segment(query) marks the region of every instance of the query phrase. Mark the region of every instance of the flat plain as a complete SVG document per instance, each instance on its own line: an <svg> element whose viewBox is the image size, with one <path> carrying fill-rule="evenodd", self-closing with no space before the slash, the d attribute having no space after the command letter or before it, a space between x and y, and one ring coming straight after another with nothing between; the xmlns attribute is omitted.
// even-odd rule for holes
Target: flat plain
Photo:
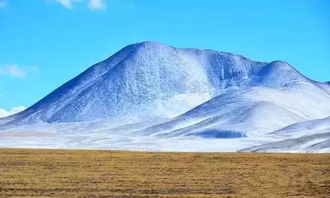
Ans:
<svg viewBox="0 0 330 198"><path fill-rule="evenodd" d="M254 153L179 153L157 152L136 152L93 150L66 150L44 149L0 149L0 197L202 197L330 197L330 154L276 154Z"/></svg>

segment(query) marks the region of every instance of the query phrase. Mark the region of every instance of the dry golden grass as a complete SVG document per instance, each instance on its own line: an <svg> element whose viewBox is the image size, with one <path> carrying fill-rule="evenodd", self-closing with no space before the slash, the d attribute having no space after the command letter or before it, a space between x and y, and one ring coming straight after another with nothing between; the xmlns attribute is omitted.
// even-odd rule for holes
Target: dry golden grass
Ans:
<svg viewBox="0 0 330 198"><path fill-rule="evenodd" d="M240 196L247 197L302 197L306 196L319 197L330 197L330 154L255 154L233 153L163 153L104 151L72 150L20 149L0 149L0 197L20 196L25 197L164 197L232 197Z"/></svg>

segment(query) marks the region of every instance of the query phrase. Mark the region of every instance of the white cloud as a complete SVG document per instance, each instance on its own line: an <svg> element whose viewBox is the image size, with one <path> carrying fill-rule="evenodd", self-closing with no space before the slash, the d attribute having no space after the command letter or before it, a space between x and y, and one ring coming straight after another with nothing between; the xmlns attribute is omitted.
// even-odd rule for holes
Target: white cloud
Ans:
<svg viewBox="0 0 330 198"><path fill-rule="evenodd" d="M0 0L0 8L2 8L6 7L8 3L7 0Z"/></svg>
<svg viewBox="0 0 330 198"><path fill-rule="evenodd" d="M20 68L15 64L4 64L6 65L1 65L0 68L0 74L4 74L9 75L12 77L24 78L26 76L26 72L22 69Z"/></svg>
<svg viewBox="0 0 330 198"><path fill-rule="evenodd" d="M50 0L56 2L62 5L67 8L72 9L74 8L73 5L75 2L80 2L83 0Z"/></svg>
<svg viewBox="0 0 330 198"><path fill-rule="evenodd" d="M88 5L89 9L94 10L105 10L107 6L103 1L104 0L89 0L89 1Z"/></svg>
<svg viewBox="0 0 330 198"><path fill-rule="evenodd" d="M56 1L64 6L64 7L69 8L73 8L72 1L70 0L58 0Z"/></svg>
<svg viewBox="0 0 330 198"><path fill-rule="evenodd" d="M74 8L74 3L81 2L86 2L88 1L88 8L91 10L106 10L107 6L107 5L104 1L104 0L46 0L49 2L54 2L58 3L67 8L72 9Z"/></svg>
<svg viewBox="0 0 330 198"><path fill-rule="evenodd" d="M13 107L11 110L7 111L4 109L0 108L0 118L15 114L22 111L26 109L26 107L22 106L15 106L17 107Z"/></svg>

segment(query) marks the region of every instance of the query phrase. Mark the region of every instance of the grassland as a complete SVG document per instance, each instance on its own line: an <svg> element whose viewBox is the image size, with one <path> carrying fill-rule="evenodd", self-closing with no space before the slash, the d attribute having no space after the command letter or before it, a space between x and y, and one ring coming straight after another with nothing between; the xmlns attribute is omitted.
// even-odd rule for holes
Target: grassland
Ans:
<svg viewBox="0 0 330 198"><path fill-rule="evenodd" d="M330 154L255 154L233 153L161 153L106 151L68 150L22 149L0 149L0 197L18 196L23 197L161 197L233 197L241 196L250 197L296 197L306 196L317 197L330 197Z"/></svg>

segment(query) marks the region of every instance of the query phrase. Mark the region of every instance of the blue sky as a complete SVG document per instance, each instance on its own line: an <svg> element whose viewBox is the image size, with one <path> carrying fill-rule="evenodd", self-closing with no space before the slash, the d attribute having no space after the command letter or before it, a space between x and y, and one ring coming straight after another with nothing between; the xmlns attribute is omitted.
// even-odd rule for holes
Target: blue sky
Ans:
<svg viewBox="0 0 330 198"><path fill-rule="evenodd" d="M243 55L251 59L261 61L284 60L290 63L306 76L315 80L330 82L330 0L290 0L286 1L272 0L156 0L0 0L0 113L4 108L8 111L14 107L31 105L59 86L75 76L93 64L106 58L128 44L149 40L165 43L179 47L205 48L231 52Z"/></svg>

